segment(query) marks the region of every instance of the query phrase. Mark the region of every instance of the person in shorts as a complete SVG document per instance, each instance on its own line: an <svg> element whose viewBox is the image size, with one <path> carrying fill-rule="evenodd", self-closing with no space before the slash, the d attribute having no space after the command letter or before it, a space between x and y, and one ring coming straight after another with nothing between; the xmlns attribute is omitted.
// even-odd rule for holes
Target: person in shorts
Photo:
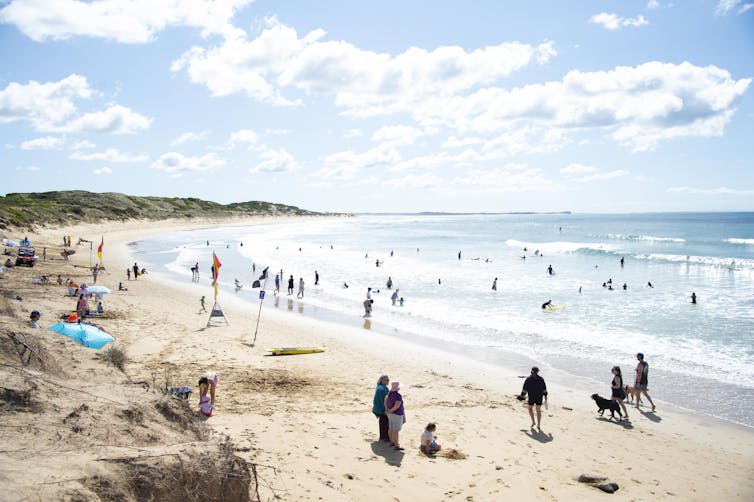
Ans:
<svg viewBox="0 0 754 502"><path fill-rule="evenodd" d="M525 380L522 391L518 398L519 400L523 400L528 393L528 409L531 420L531 428L534 428L535 424L534 411L533 409L536 405L536 423L537 429L541 431L541 408L543 400L548 395L544 379L540 376L538 367L532 367L530 376Z"/></svg>
<svg viewBox="0 0 754 502"><path fill-rule="evenodd" d="M639 409L640 405L640 395L643 394L648 400L652 407L652 411L655 412L655 406L648 392L648 363L644 361L644 357L643 353L637 353L636 357L639 362L638 363L635 371L636 375L634 389L634 394L636 402L636 408Z"/></svg>
<svg viewBox="0 0 754 502"><path fill-rule="evenodd" d="M391 443L396 450L405 450L400 446L399 439L399 433L406 420L403 399L399 392L400 384L398 381L393 381L389 392L385 398L385 408L388 419L388 436Z"/></svg>

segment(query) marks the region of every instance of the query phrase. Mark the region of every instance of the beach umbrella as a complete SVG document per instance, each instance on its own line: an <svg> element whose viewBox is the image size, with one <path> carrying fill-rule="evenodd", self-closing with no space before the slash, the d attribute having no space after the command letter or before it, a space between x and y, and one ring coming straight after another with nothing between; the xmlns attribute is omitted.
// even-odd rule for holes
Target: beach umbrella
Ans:
<svg viewBox="0 0 754 502"><path fill-rule="evenodd" d="M93 325L82 323L68 323L60 322L53 325L48 328L50 330L68 337L89 348L93 348L97 350L101 349L106 344L115 340L111 335Z"/></svg>
<svg viewBox="0 0 754 502"><path fill-rule="evenodd" d="M93 285L91 286L87 286L86 290L86 294L95 294L93 295L109 294L113 292L108 288L103 286Z"/></svg>

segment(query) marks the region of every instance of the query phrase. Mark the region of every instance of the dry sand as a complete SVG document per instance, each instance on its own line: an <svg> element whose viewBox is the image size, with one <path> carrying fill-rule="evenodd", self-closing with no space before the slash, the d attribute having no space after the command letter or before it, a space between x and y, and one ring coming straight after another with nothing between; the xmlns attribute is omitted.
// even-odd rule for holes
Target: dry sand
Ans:
<svg viewBox="0 0 754 502"><path fill-rule="evenodd" d="M153 272L137 281L125 281L125 268L137 261L127 244L143 237L173 230L214 226L219 222L174 222L89 225L29 234L39 251L47 243L49 255L57 258L63 233L93 239L96 245L104 234L106 271L97 282L115 290L122 280L129 290L105 297L108 316L100 321L126 349L131 359L126 369L131 381L159 382L167 370L175 384L193 385L204 370L219 372L216 414L206 422L218 433L229 435L239 455L258 467L261 500L489 500L512 499L593 500L609 497L618 500L754 500L754 430L702 417L658 408L655 414L629 409L631 422L619 422L599 416L589 396L595 389L577 389L547 378L551 403L544 413L542 434L531 431L526 407L515 399L529 368L498 368L372 332L358 327L344 327L299 314L307 302L293 299L289 309L264 308L256 346L250 346L258 309L221 291L220 301L231 326L206 328L207 314L198 314L200 295L213 296L208 281L179 283ZM370 411L376 379L382 372L401 382L408 420L401 434L402 453L377 441L377 421ZM0 451L0 478L15 487L28 487L63 474L67 466L44 461L42 456L34 461L41 475L30 474L25 463L14 469L8 462L19 460ZM76 305L58 286L37 287L41 292L14 309L43 310L43 327L53 323L55 315ZM5 274L13 281L44 271L86 277L88 270L71 266L88 263L88 248L79 248L69 265L59 261ZM419 452L419 437L428 421L435 421L442 452L432 459ZM325 353L283 357L267 356L267 347L290 346L324 346ZM621 488L611 496L576 480L583 473L607 477ZM6 450L21 450L32 447L23 433L8 434L7 421L3 433ZM49 331L50 337L84 359L92 359L88 351ZM72 464L89 462L92 455L73 456ZM112 429L112 442L124 432ZM222 224L250 224L247 220Z"/></svg>

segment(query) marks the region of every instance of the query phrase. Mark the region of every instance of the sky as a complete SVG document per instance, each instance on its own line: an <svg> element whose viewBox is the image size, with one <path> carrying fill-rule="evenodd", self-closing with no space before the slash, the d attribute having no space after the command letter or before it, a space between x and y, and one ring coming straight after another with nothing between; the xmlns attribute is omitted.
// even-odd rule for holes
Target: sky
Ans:
<svg viewBox="0 0 754 502"><path fill-rule="evenodd" d="M566 211L583 212L754 211L754 0L473 1L241 0L0 0L0 193L81 190L173 197L194 197L223 203L258 200L289 204L316 211L355 212L451 211L456 212Z"/></svg>

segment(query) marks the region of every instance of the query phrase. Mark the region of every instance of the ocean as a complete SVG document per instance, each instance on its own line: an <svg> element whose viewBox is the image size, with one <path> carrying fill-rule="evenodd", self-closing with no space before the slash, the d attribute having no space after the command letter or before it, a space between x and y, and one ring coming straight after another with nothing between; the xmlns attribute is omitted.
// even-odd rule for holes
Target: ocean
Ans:
<svg viewBox="0 0 754 502"><path fill-rule="evenodd" d="M292 315L310 315L368 330L378 336L400 337L490 363L519 368L523 375L533 363L541 367L543 375L567 385L569 379L609 397L610 367L620 365L626 382L632 385L637 352L643 352L650 365L650 392L660 408L666 404L754 428L754 213L660 213L646 214L361 215L352 217L293 220L245 227L221 227L166 234L131 244L141 265L192 285L190 267L199 261L201 282L193 284L198 296L212 297L209 274L213 250L221 261L220 281L224 294L235 294L249 302L249 309L259 309L259 290L250 287L266 266L270 271L263 308L288 309ZM305 297L300 301L285 294L288 275L305 280ZM371 319L362 318L367 287L373 288L374 309ZM404 300L403 306L392 306L386 282L390 278ZM283 269L281 297L273 296L273 277ZM549 300L562 309L542 311L541 305ZM245 285L240 291L233 288L234 278ZM316 270L321 282L314 286ZM689 302L693 291L698 303ZM602 286L610 280L613 289Z"/></svg>

